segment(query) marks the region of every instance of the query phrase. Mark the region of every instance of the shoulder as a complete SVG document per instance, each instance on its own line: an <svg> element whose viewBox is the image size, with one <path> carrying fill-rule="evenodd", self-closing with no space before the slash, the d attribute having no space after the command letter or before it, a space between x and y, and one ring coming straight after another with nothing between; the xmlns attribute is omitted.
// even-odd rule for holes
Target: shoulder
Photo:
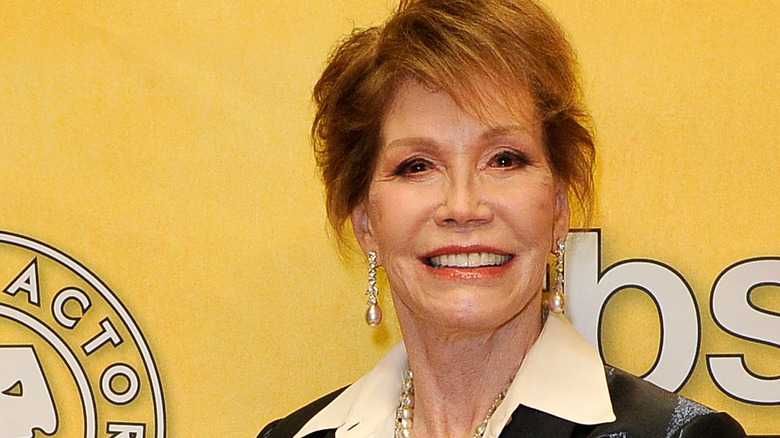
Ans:
<svg viewBox="0 0 780 438"><path fill-rule="evenodd" d="M322 397L307 405L297 410L286 417L271 422L262 429L257 438L292 438L310 419L331 402L347 388L343 387Z"/></svg>
<svg viewBox="0 0 780 438"><path fill-rule="evenodd" d="M745 432L735 420L727 414L717 412L701 404L662 389L633 375L612 367L606 367L608 385L613 407L617 420L613 423L602 426L626 437L639 436L647 436L671 438L684 437L688 438L701 437L746 437Z"/></svg>

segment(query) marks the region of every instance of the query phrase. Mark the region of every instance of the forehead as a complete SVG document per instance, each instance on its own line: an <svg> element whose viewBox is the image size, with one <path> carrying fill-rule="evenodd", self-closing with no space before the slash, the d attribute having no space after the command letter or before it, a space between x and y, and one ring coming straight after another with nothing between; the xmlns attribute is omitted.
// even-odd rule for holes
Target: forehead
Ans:
<svg viewBox="0 0 780 438"><path fill-rule="evenodd" d="M477 81L468 91L452 92L439 88L432 87L412 79L405 79L395 90L387 109L382 117L381 132L383 139L389 131L441 128L467 120L473 123L478 123L489 129L511 127L538 133L541 129L540 119L537 115L536 107L530 94L524 89L504 91L486 81Z"/></svg>

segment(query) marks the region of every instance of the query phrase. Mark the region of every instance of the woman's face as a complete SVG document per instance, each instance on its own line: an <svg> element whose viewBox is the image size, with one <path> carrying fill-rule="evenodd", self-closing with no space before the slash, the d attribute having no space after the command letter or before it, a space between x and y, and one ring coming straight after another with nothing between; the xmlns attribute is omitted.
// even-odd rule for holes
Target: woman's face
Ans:
<svg viewBox="0 0 780 438"><path fill-rule="evenodd" d="M460 109L446 92L432 92L417 82L407 81L399 90L383 121L380 148L367 199L353 211L351 218L356 235L364 251L376 251L390 283L399 320L467 330L487 330L496 329L522 312L540 313L540 292L548 254L557 238L564 238L568 228L569 211L565 187L557 184L545 154L541 130L530 97L520 104L520 111L510 111L498 103L485 109L492 122L487 124Z"/></svg>

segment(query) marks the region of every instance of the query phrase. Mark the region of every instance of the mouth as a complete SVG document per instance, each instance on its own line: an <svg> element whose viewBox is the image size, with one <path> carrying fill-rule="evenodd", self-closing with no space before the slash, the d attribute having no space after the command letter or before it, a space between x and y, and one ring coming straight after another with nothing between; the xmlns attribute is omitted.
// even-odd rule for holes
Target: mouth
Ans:
<svg viewBox="0 0 780 438"><path fill-rule="evenodd" d="M471 253L466 253L444 254L425 258L425 263L434 268L472 268L491 267L502 266L512 259L512 254L499 254L487 252L473 252Z"/></svg>

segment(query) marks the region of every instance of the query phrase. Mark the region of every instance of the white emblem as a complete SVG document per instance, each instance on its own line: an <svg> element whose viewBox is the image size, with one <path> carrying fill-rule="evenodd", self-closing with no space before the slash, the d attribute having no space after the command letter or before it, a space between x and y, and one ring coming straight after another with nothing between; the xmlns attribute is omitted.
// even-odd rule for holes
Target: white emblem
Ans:
<svg viewBox="0 0 780 438"><path fill-rule="evenodd" d="M87 268L65 254L45 244L22 236L0 232L0 438L29 438L39 431L47 435L92 438L165 438L165 412L161 381L149 347L134 319L115 294Z"/></svg>

